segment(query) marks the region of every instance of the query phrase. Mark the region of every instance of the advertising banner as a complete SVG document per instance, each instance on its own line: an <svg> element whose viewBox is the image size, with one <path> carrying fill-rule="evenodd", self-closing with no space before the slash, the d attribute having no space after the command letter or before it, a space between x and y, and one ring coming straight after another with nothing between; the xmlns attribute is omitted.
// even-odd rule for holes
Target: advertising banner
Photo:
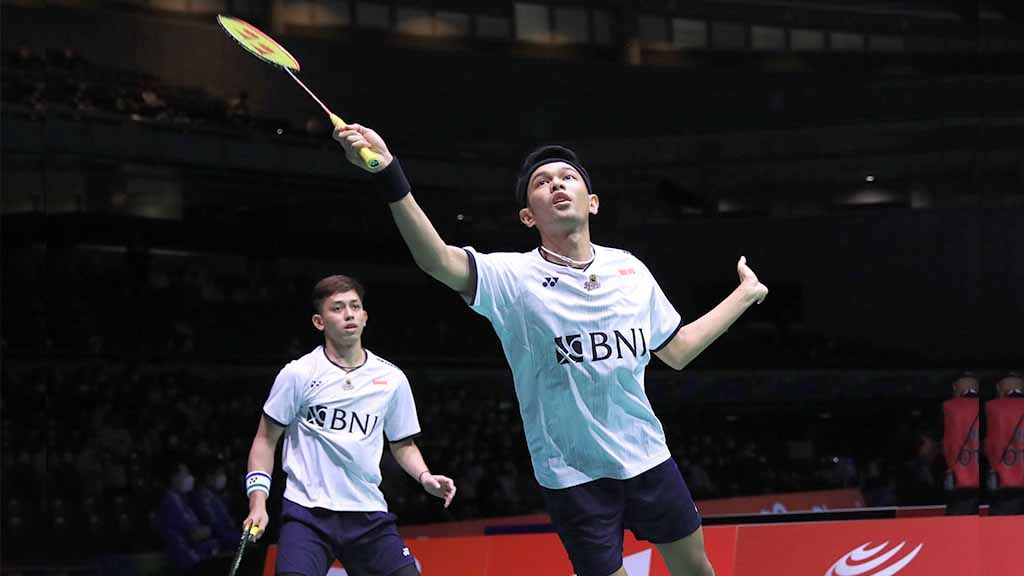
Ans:
<svg viewBox="0 0 1024 576"><path fill-rule="evenodd" d="M833 521L732 526L704 526L705 549L718 576L1004 576L1024 573L1018 540L1024 532L1024 516L994 518L970 516L871 520ZM556 533L518 535L411 538L405 539L424 576L520 576L524 573L539 576L572 576L573 569ZM654 545L636 540L628 530L624 537L623 564L630 576L670 576ZM273 576L277 549L269 546L263 576ZM343 566L335 564L330 576L347 576Z"/></svg>

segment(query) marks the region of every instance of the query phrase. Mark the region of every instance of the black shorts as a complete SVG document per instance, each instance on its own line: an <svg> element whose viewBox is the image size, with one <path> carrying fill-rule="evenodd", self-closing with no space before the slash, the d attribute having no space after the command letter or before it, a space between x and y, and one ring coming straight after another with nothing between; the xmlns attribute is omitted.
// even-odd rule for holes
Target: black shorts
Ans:
<svg viewBox="0 0 1024 576"><path fill-rule="evenodd" d="M623 555L623 534L625 529L630 529L636 538L654 543L670 543L690 535L701 526L701 518L688 489L674 460L670 458L661 464L637 476L625 480L601 479L564 489L542 489L548 511L578 576L608 576L621 567Z"/></svg>
<svg viewBox="0 0 1024 576"><path fill-rule="evenodd" d="M300 574L306 576L321 576L327 573L335 558L340 560L349 574L390 574L415 561L398 532L395 524L396 516L387 512L337 512L320 508L308 508L284 499L276 569L277 574Z"/></svg>

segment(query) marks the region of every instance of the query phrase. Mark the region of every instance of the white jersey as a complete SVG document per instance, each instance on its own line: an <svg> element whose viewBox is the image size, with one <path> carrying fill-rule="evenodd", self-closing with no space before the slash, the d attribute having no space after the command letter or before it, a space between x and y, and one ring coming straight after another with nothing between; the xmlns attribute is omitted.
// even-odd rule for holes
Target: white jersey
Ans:
<svg viewBox="0 0 1024 576"><path fill-rule="evenodd" d="M278 375L263 409L265 416L284 427L283 468L288 475L284 498L303 506L323 508L338 511L387 511L387 504L378 486L381 481L380 465L385 434L391 443L406 439L421 433L411 388L405 375L399 368L366 350L366 361L362 366L347 371L330 361L321 345L311 352L285 366Z"/></svg>
<svg viewBox="0 0 1024 576"><path fill-rule="evenodd" d="M600 478L630 479L670 458L662 426L652 409L644 389L644 373L652 353L669 342L681 326L681 318L643 263L628 252L594 245L595 259L585 270L575 269L545 260L539 252L482 254L466 247L476 279L470 307L490 320L500 339L513 376L536 479L542 486L554 489L573 486Z"/></svg>

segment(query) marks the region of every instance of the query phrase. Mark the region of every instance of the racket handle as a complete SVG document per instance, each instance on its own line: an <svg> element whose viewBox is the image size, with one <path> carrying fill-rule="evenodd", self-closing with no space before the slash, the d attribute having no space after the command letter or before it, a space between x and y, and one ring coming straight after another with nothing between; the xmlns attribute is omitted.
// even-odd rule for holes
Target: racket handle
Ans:
<svg viewBox="0 0 1024 576"><path fill-rule="evenodd" d="M367 168L373 170L377 169L382 164L382 157L378 154L374 152L368 147L364 147L359 150L359 154ZM330 112L329 117L332 124L336 129L345 127L347 124L338 116Z"/></svg>

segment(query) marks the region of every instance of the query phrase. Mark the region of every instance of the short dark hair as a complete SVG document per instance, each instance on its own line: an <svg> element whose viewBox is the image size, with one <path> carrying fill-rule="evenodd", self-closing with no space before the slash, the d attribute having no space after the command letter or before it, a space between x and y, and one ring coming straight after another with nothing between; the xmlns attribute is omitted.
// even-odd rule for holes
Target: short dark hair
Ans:
<svg viewBox="0 0 1024 576"><path fill-rule="evenodd" d="M574 151L566 147L558 145L546 145L534 150L526 156L519 171L514 191L516 201L522 208L527 206L528 189L530 177L537 168L546 164L557 162L564 162L572 166L578 172L585 182L588 193L593 193L589 176Z"/></svg>
<svg viewBox="0 0 1024 576"><path fill-rule="evenodd" d="M365 289L359 281L353 278L343 275L332 275L324 278L317 282L313 289L312 296L312 303L315 314L321 313L322 302L334 294L351 291L355 291L359 297L360 301L364 300Z"/></svg>

